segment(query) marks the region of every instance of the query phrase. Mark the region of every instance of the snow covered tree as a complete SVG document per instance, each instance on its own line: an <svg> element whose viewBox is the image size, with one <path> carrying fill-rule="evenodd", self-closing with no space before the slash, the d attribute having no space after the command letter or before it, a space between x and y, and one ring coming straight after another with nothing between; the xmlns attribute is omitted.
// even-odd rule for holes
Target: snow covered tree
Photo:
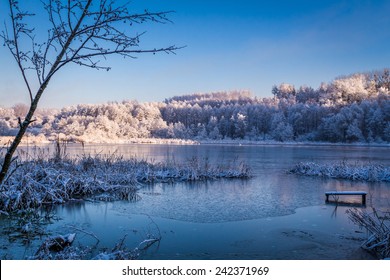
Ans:
<svg viewBox="0 0 390 280"><path fill-rule="evenodd" d="M28 111L28 106L26 104L20 103L15 104L12 108L14 110L14 114L16 117L20 117L20 118L26 115Z"/></svg>
<svg viewBox="0 0 390 280"><path fill-rule="evenodd" d="M128 4L113 0L70 0L66 1L52 0L44 0L39 3L48 16L47 23L40 21L39 26L31 26L29 19L35 15L33 11L25 11L21 1L9 0L9 18L0 34L5 46L9 49L17 64L24 81L30 100L29 109L25 117L19 119L19 130L12 143L8 149L4 158L0 175L0 184L3 182L13 159L13 155L28 127L34 121L33 117L41 97L53 77L65 66L72 63L91 68L109 70L110 67L99 64L100 59L104 59L111 55L118 55L128 58L132 58L139 53L154 53L159 52L172 53L179 48L174 46L146 49L140 48L141 37L144 33L130 33L128 28L134 25L148 22L167 23L169 12L150 12L146 10L140 13L131 13ZM47 35L47 41L38 41L43 35L37 32L43 28L48 28L42 33ZM31 78L30 71L34 72L35 82Z"/></svg>
<svg viewBox="0 0 390 280"><path fill-rule="evenodd" d="M388 68L386 68L381 71L376 71L372 73L371 72L370 78L373 82L377 91L379 92L383 92L389 94L390 90L390 69Z"/></svg>
<svg viewBox="0 0 390 280"><path fill-rule="evenodd" d="M297 90L296 97L296 101L299 103L305 103L316 104L319 102L320 96L320 91L317 91L310 87L306 86L302 86Z"/></svg>
<svg viewBox="0 0 390 280"><path fill-rule="evenodd" d="M279 112L279 113L274 114L272 120L271 125L272 129L271 134L274 140L283 142L293 140L293 130L292 126L288 123L284 115L284 114Z"/></svg>
<svg viewBox="0 0 390 280"><path fill-rule="evenodd" d="M366 75L362 74L353 74L353 75L336 79L332 82L332 89L327 98L331 99L334 105L343 105L350 104L354 102L360 102L365 99L366 99L371 95L368 89L370 86L367 80Z"/></svg>
<svg viewBox="0 0 390 280"><path fill-rule="evenodd" d="M320 129L321 138L326 141L337 142L355 142L359 141L364 142L365 140L362 130L364 123L364 115L361 106L357 104L352 104L354 105L344 107L338 112L327 117L323 119Z"/></svg>
<svg viewBox="0 0 390 280"><path fill-rule="evenodd" d="M384 128L384 132L383 136L384 135L383 137L385 141L390 142L390 122L387 122Z"/></svg>
<svg viewBox="0 0 390 280"><path fill-rule="evenodd" d="M295 99L296 93L295 87L293 85L285 83L283 83L278 86L273 86L272 91L273 96L274 94L275 99Z"/></svg>
<svg viewBox="0 0 390 280"><path fill-rule="evenodd" d="M246 134L247 124L246 118L247 118L244 114L240 113L237 113L234 118L233 120L234 124L234 138L239 138L243 139L244 138Z"/></svg>

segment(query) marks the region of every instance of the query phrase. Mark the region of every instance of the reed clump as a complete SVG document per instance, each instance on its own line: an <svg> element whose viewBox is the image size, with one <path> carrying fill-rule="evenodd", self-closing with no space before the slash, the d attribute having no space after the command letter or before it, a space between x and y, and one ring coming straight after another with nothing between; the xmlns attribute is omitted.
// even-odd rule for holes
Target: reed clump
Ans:
<svg viewBox="0 0 390 280"><path fill-rule="evenodd" d="M224 165L212 165L205 159L192 158L182 164L174 161L159 162L155 163L134 158L125 159L121 156L113 154L109 155L82 155L75 158L71 158L61 151L61 146L57 145L54 156L40 155L33 157L27 157L23 160L14 160L12 168L12 172L0 186L0 210L4 213L11 212L22 209L38 208L44 205L61 204L73 200L89 198L108 201L117 200L124 200L135 201L140 198L137 192L142 184L151 183L204 180L224 178L247 178L251 176L250 168L242 162L235 161Z"/></svg>
<svg viewBox="0 0 390 280"><path fill-rule="evenodd" d="M315 176L329 178L345 179L359 181L377 182L381 181L386 182L390 182L390 167L378 164L363 164L358 162L352 163L345 161L343 161L338 163L328 164L327 163L321 164L313 162L301 162L297 164L291 169L287 172L294 174L308 176Z"/></svg>
<svg viewBox="0 0 390 280"><path fill-rule="evenodd" d="M366 229L368 234L367 238L362 245L362 248L368 251L380 259L386 259L390 258L390 212L381 212L375 209L373 209L372 213L368 213L367 211L355 209L351 209L347 211L347 212L351 221L352 221L359 226Z"/></svg>

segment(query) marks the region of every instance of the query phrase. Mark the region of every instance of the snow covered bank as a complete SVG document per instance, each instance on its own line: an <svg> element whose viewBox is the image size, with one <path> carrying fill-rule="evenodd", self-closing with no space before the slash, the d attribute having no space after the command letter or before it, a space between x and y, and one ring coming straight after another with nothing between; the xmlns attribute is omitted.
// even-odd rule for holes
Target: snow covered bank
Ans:
<svg viewBox="0 0 390 280"><path fill-rule="evenodd" d="M390 147L390 144L384 143L366 143L362 142L346 143L318 142L320 141L287 141L281 142L283 141L267 140L257 140L235 139L224 139L220 140L199 140L199 144L210 145L227 145L250 146L277 146L331 146L345 146L349 147L351 146L374 147Z"/></svg>
<svg viewBox="0 0 390 280"><path fill-rule="evenodd" d="M330 178L346 179L351 180L363 181L376 182L381 181L390 182L390 167L387 166L371 164L365 165L358 163L354 163L342 162L334 164L320 164L312 162L301 162L297 164L290 171L289 169L289 173L300 175L311 176L316 176Z"/></svg>
<svg viewBox="0 0 390 280"><path fill-rule="evenodd" d="M68 136L62 135L59 139L60 142L78 143L89 144L161 144L184 145L196 145L200 143L194 140L184 139L175 139L171 138L167 139L159 138L130 138L126 139L117 137L118 138L112 138L98 137L92 138ZM58 140L58 138L48 138L41 134L37 136L30 135L26 136L22 139L21 145L35 144L41 144L56 143ZM14 137L10 136L0 136L0 146L7 146L13 141Z"/></svg>
<svg viewBox="0 0 390 280"><path fill-rule="evenodd" d="M30 135L26 135L26 136L22 138L21 144L23 145L32 144L46 144L51 142L42 134L41 134L36 136ZM10 145L14 139L14 137L12 136L0 136L0 146L5 146L3 147Z"/></svg>
<svg viewBox="0 0 390 280"><path fill-rule="evenodd" d="M126 160L114 155L105 157L99 156L83 156L76 159L61 158L39 159L15 163L10 175L0 187L0 211L11 212L20 209L36 208L46 204L55 204L64 203L76 199L89 198L103 200L109 200L124 199L133 201L138 199L137 191L141 184L163 182L189 181L206 180L222 178L247 178L251 176L250 168L243 163L234 162L218 165L210 165L207 159L201 160L197 158L193 158L184 163L177 163L172 161L161 163L151 163L145 160L130 159Z"/></svg>
<svg viewBox="0 0 390 280"><path fill-rule="evenodd" d="M368 143L364 142L342 143L338 143L314 141L287 141L263 140L231 139L222 139L218 140L204 139L197 139L193 140L189 139L167 138L120 138L119 137L113 138L98 137L92 138L69 136L62 135L60 138L60 142L67 143L98 144L145 144L168 145L244 145L270 145L293 146L356 146L379 147L390 147L390 144L386 143ZM48 138L41 134L37 136L30 135L23 138L21 144L24 145L33 145L54 143L58 142L58 138ZM8 146L14 138L10 136L0 136L0 146Z"/></svg>

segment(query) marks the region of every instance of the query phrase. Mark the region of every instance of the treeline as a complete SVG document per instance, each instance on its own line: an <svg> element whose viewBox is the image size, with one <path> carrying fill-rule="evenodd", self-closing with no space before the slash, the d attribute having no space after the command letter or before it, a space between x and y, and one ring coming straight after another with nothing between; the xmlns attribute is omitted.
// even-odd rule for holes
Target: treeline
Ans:
<svg viewBox="0 0 390 280"><path fill-rule="evenodd" d="M384 70L361 74L356 74L338 78L328 84L322 83L318 90L303 85L297 89L292 85L282 84L272 88L273 97L260 99L252 97L249 92L231 92L208 94L198 94L175 97L167 100L160 110L163 118L174 135L182 138L201 139L238 139L259 140L298 141L353 142L390 142L390 73L388 68Z"/></svg>
<svg viewBox="0 0 390 280"><path fill-rule="evenodd" d="M287 83L272 87L272 98L258 98L246 91L219 92L215 93L186 95L173 97L162 102L142 103L135 101L114 102L98 105L80 105L64 108L59 112L41 111L29 132L35 135L42 134L51 140L58 137L87 142L101 142L139 138L175 138L201 140L221 140L232 139L290 141L317 141L351 143L355 142L374 143L390 142L390 69L379 71L336 78L329 84L324 83L317 89L305 86L297 88ZM17 117L21 115L17 108L0 108L0 135L13 135L17 128Z"/></svg>

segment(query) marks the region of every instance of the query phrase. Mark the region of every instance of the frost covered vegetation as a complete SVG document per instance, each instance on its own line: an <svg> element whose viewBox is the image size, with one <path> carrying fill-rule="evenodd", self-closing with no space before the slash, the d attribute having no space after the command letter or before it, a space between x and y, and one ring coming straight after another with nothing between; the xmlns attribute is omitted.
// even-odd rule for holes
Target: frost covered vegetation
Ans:
<svg viewBox="0 0 390 280"><path fill-rule="evenodd" d="M390 69L385 70L336 78L331 83L324 83L317 89L305 86L297 88L288 84L282 84L272 89L272 97L266 98L253 97L250 92L221 92L206 94L197 94L173 97L162 102L141 103L134 101L113 102L99 105L79 105L56 110L42 110L37 112L36 121L32 123L28 133L40 139L48 139L53 140L58 138L83 142L112 142L143 138L161 138L170 139L174 138L198 140L239 140L310 141L353 143L390 143ZM0 136L14 136L18 126L18 117L24 116L26 108L19 104L11 108L0 108Z"/></svg>
<svg viewBox="0 0 390 280"><path fill-rule="evenodd" d="M390 167L381 165L353 163L349 163L344 161L343 162L332 164L320 164L312 162L302 162L295 165L295 167L288 171L293 174L309 176L316 176L328 178L333 178L353 180L375 182L382 181L386 182L390 182Z"/></svg>
<svg viewBox="0 0 390 280"><path fill-rule="evenodd" d="M390 212L381 212L375 209L374 208L371 214L366 211L356 209L352 209L347 211L349 217L354 223L367 230L369 235L366 241L362 244L362 248L370 252L380 259L386 259L390 258Z"/></svg>
<svg viewBox="0 0 390 280"><path fill-rule="evenodd" d="M143 251L147 250L151 246L161 240L161 236L156 237L152 236L142 241L136 248L132 249L127 248L125 244L126 235L111 249L102 249L96 256L93 252L97 251L97 246L87 246L83 247L77 246L71 246L75 238L76 234L72 233L73 234L61 235L49 238L45 240L34 255L30 257L30 259L39 260L78 260L82 259L105 260L131 260L138 259ZM97 238L97 244L100 242Z"/></svg>
<svg viewBox="0 0 390 280"><path fill-rule="evenodd" d="M114 155L108 156L98 156L83 156L73 159L58 156L48 159L41 158L19 162L14 162L12 171L1 186L0 195L0 209L3 213L12 212L21 209L37 208L44 205L59 204L74 200L87 198L97 200L128 200L133 201L139 198L137 191L141 185L149 183L206 180L221 178L247 178L251 176L250 168L243 163L234 162L218 165L212 165L205 159L192 158L184 163L178 163L171 161L151 163L145 160L127 159Z"/></svg>
<svg viewBox="0 0 390 280"><path fill-rule="evenodd" d="M47 226L58 219L48 207L43 212L36 209L19 210L15 213L9 216L8 223L2 225L2 233L7 236L10 242L20 241L24 244L30 244L39 242L36 251L24 256L28 259L41 260L76 260L85 259L108 260L130 260L139 258L143 252L156 243L160 242L161 238L161 234L159 229L152 219L150 225L152 227L145 237L138 245L133 248L127 248L125 242L127 235L125 235L117 242L113 248L106 248L99 246L100 240L94 233L69 225L67 226L71 233L60 235L53 235L47 231ZM85 236L89 236L96 242L89 245L74 244L79 234ZM13 258L12 253L8 253L1 257L3 259Z"/></svg>

